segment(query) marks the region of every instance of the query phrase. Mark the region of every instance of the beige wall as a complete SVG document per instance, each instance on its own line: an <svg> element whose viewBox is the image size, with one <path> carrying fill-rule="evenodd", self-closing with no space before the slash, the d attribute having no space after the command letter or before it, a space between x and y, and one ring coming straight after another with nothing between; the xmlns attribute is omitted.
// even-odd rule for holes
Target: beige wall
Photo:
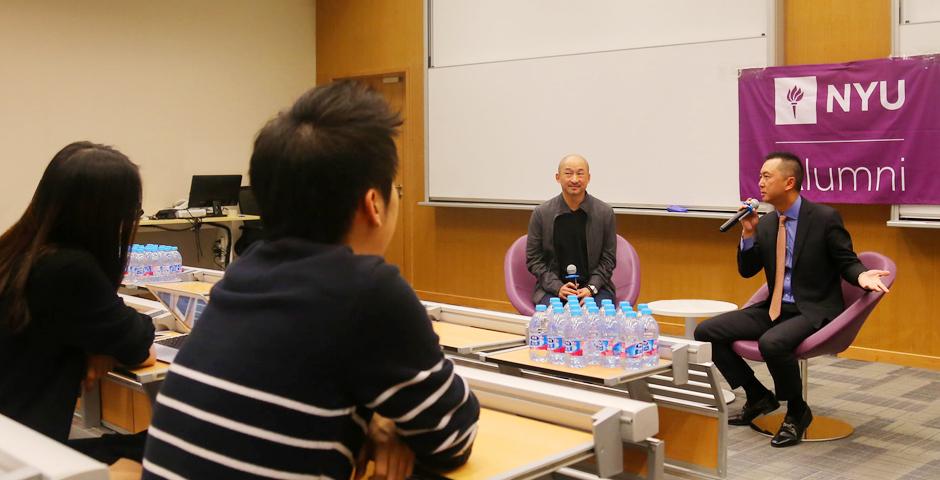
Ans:
<svg viewBox="0 0 940 480"><path fill-rule="evenodd" d="M114 145L140 165L144 181L144 210L150 213L188 195L191 174L246 174L253 137L263 123L315 83L315 0L279 0L270 2L254 0L3 0L0 4L0 176L0 229L5 229L22 213L48 160L67 142L84 139Z"/></svg>

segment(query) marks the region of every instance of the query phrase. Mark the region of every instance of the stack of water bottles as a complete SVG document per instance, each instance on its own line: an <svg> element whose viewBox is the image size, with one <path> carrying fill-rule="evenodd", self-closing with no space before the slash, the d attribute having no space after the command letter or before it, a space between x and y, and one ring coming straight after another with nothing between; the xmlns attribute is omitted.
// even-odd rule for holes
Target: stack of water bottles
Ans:
<svg viewBox="0 0 940 480"><path fill-rule="evenodd" d="M140 285L152 283L181 281L183 276L182 259L177 247L173 246L150 244L145 245L133 244L130 250L127 268L125 273L124 284L129 285Z"/></svg>
<svg viewBox="0 0 940 480"><path fill-rule="evenodd" d="M594 365L631 370L657 366L659 362L659 327L646 304L639 304L636 312L628 302L621 302L618 309L611 300L604 299L599 307L592 297L586 297L582 308L576 296L570 296L564 306L559 298L552 298L548 306L538 304L528 326L528 343L531 360L578 368Z"/></svg>

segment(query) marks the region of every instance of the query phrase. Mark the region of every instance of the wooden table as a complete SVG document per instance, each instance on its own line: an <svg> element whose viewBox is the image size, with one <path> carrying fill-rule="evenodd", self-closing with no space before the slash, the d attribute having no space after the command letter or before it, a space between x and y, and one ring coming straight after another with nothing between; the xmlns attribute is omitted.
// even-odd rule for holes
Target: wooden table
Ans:
<svg viewBox="0 0 940 480"><path fill-rule="evenodd" d="M213 223L227 223L245 221L251 221L260 220L261 216L253 215L230 214L232 215L212 217L182 218L168 219L140 219L139 227L158 226L187 225L193 225L193 223L202 223L206 224Z"/></svg>
<svg viewBox="0 0 940 480"><path fill-rule="evenodd" d="M558 365L547 362L535 362L530 360L528 348L520 348L486 355L486 359L503 367L508 367L540 372L556 376L561 376L590 383L611 386L619 385L651 375L667 371L672 367L672 361L660 358L657 366L644 368L636 370L628 370L621 368L610 368L599 366L587 366L583 368L573 368L566 365Z"/></svg>
<svg viewBox="0 0 940 480"><path fill-rule="evenodd" d="M261 216L253 215L230 214L225 216L186 218L162 219L141 219L139 223L139 227L147 227L162 228L175 225L183 225L193 227L200 225L210 225L218 227L225 231L228 239L228 255L225 262L227 266L234 258L234 248L232 230L224 223L229 223L261 220Z"/></svg>
<svg viewBox="0 0 940 480"><path fill-rule="evenodd" d="M544 475L593 456L594 442L593 436L589 433L481 407L477 433L468 462L459 468L442 474L444 478L459 480L503 479ZM365 478L371 478L373 467L371 461L366 470Z"/></svg>
<svg viewBox="0 0 940 480"><path fill-rule="evenodd" d="M432 325L435 332L439 337L441 346L446 350L450 350L462 354L472 353L482 351L508 348L525 344L525 336L507 333L432 320Z"/></svg>

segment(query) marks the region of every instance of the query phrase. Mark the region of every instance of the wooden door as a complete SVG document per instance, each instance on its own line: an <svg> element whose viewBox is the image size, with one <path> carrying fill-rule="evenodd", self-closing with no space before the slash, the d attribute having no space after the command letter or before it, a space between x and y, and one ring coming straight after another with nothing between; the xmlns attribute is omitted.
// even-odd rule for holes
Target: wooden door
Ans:
<svg viewBox="0 0 940 480"><path fill-rule="evenodd" d="M354 78L374 89L385 97L393 111L404 112L405 104L405 74L398 73L396 74L385 74ZM403 218L407 211L405 203L403 198L400 204L395 233L391 242L385 254L385 258L388 263L396 265L404 273L404 263L405 253ZM402 183L405 154L403 138L404 138L406 125L403 125L395 141L399 162L399 167L395 181L395 185L402 185L402 189L408 188ZM396 196L397 192L393 190L392 194ZM405 199L413 196L406 195Z"/></svg>

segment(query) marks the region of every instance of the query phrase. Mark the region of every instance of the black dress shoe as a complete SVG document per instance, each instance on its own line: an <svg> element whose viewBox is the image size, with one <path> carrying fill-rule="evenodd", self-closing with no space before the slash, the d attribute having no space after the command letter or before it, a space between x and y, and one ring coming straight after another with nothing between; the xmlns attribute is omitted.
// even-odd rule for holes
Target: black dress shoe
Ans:
<svg viewBox="0 0 940 480"><path fill-rule="evenodd" d="M795 445L801 442L804 436L806 430L811 423L813 418L810 408L807 406L803 414L799 419L793 416L787 415L776 435L771 439L771 447L786 447Z"/></svg>
<svg viewBox="0 0 940 480"><path fill-rule="evenodd" d="M773 394L770 394L762 398L753 402L749 400L745 404L742 410L738 413L729 417L728 422L729 425L741 426L748 425L756 418L774 411L781 406Z"/></svg>

